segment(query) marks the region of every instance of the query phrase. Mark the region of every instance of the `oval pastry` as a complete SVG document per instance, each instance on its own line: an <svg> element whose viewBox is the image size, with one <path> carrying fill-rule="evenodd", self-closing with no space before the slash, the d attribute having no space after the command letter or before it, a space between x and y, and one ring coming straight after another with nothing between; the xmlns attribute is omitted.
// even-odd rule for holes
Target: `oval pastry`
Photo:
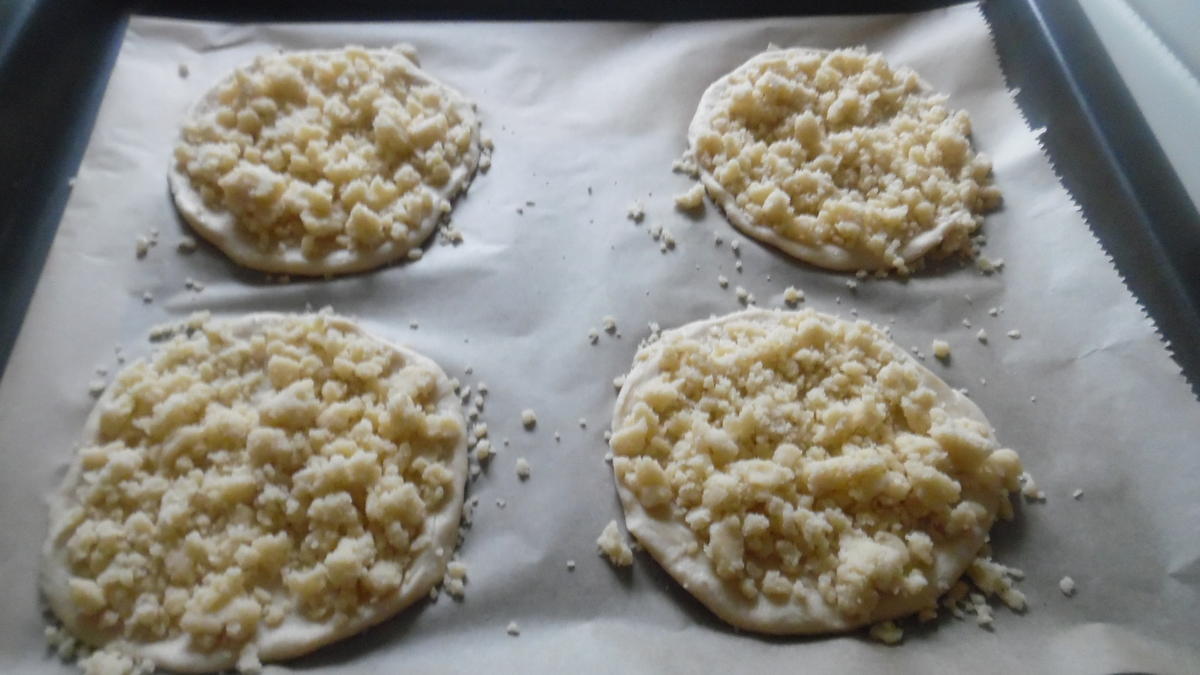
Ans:
<svg viewBox="0 0 1200 675"><path fill-rule="evenodd" d="M990 184L991 161L970 149L970 120L965 112L947 109L945 95L932 93L911 68L893 69L882 56L859 50L774 49L758 55L711 85L704 93L688 131L689 148L708 192L736 228L809 264L838 271L893 270L907 274L923 256L939 257L972 251L970 235L981 225L982 213L1000 204L1000 192Z"/></svg>
<svg viewBox="0 0 1200 675"><path fill-rule="evenodd" d="M996 517L1011 517L1010 491L1017 489L1022 466L1015 451L999 448L992 428L976 406L914 360L866 321L848 322L810 310L791 312L752 309L671 329L639 351L616 401L611 442L614 475L629 531L680 584L729 624L758 632L786 634L838 632L930 608L977 556Z"/></svg>
<svg viewBox="0 0 1200 675"><path fill-rule="evenodd" d="M200 322L117 374L88 419L82 443L51 503L50 532L43 551L41 586L52 610L70 632L87 643L183 672L209 672L295 657L381 622L424 596L441 578L457 539L467 467L467 440L460 406L447 375L428 358L370 336L349 321L325 313L306 315L256 314L237 319Z"/></svg>
<svg viewBox="0 0 1200 675"><path fill-rule="evenodd" d="M199 234L242 266L268 272L316 276L364 271L404 258L427 239L452 209L452 200L467 188L481 160L480 126L473 103L427 74L399 50L350 47L338 50L291 52L265 55L221 81L198 102L183 125L168 177L177 209Z"/></svg>

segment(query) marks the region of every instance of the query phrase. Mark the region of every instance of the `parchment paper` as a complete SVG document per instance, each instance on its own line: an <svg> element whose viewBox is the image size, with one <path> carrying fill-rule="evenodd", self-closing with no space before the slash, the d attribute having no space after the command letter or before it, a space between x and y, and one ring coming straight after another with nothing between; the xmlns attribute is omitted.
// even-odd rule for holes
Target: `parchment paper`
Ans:
<svg viewBox="0 0 1200 675"><path fill-rule="evenodd" d="M329 668L341 672L649 672L762 671L1187 672L1200 668L1197 646L1200 494L1200 409L1162 343L1072 205L1006 91L984 20L970 5L910 16L712 22L665 25L597 23L234 26L133 18L48 263L0 390L0 671L64 672L44 647L35 587L37 551L46 529L45 495L58 480L92 402L86 389L97 365L115 371L114 345L130 356L145 354L148 327L202 308L221 314L332 305L379 334L419 349L469 384L485 379L492 389L485 415L501 454L469 491L482 500L461 554L471 568L466 600L420 605L367 633L289 665L297 670ZM902 647L884 647L858 635L811 639L767 639L735 632L717 621L644 555L624 574L595 555L594 540L608 520L620 517L602 437L614 399L611 378L626 369L651 320L667 327L739 308L732 287L748 288L763 306L778 306L789 283L807 291L807 306L891 324L898 340L927 352L934 336L950 341L951 364L930 366L954 386L966 387L1049 495L1046 504L1022 505L1017 522L995 530L997 558L1025 570L1030 609L1024 616L1000 609L992 632L948 617L910 632ZM170 205L164 177L177 127L187 107L228 70L269 49L393 44L415 43L427 69L475 99L497 147L491 172L480 176L452 216L466 240L460 247L433 245L421 261L344 279L273 284L236 268L207 245L188 257L174 251L185 230ZM710 205L698 221L674 212L671 197L691 184L668 168L684 148L685 127L705 86L770 43L830 48L861 43L917 70L973 117L976 146L993 156L1006 207L987 218L988 256L1008 261L998 275L954 267L903 281L865 281L852 293L845 277L806 267L735 233ZM589 346L585 335L611 313L621 334ZM657 222L680 242L665 256L645 231ZM141 262L134 256L134 239L159 228L159 244ZM635 197L646 203L646 222L636 227L624 215ZM521 484L512 469L518 455L532 462L533 477ZM1078 594L1066 599L1056 585L1064 574L1076 579ZM537 410L537 431L521 430L519 411ZM744 272L735 272L732 239L741 238ZM207 285L199 294L184 289L188 276ZM986 346L974 338L980 326L992 336ZM504 633L513 619L521 625L519 638Z"/></svg>

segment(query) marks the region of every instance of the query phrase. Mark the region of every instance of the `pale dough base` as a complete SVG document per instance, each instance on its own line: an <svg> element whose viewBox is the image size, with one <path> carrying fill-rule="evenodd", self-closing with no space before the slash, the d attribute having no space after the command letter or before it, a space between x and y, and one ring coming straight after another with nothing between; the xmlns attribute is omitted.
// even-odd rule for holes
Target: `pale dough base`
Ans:
<svg viewBox="0 0 1200 675"><path fill-rule="evenodd" d="M649 513L629 488L613 475L624 512L627 529L669 574L710 610L731 625L752 631L771 634L813 634L843 631L911 614L934 605L936 599L961 577L986 542L987 528L980 528L959 539L934 545L934 580L921 594L883 598L871 616L857 620L849 620L814 591L803 603L794 600L777 602L760 593L755 600L748 600L736 585L719 579L702 550L690 555L688 545L699 542L692 530L682 521ZM661 372L656 368L655 345L650 345L651 357L638 361L628 375L616 401L612 422L614 432L632 409L633 392ZM987 424L987 419L975 404L918 363L925 384L936 393L939 404L951 413ZM739 320L771 323L779 310L748 309L721 317L694 322L669 331L689 337L700 337L712 327ZM999 506L996 498L981 492L975 493L964 491L963 498L975 500L986 507L993 521ZM897 356L907 362L916 362L897 346Z"/></svg>
<svg viewBox="0 0 1200 675"><path fill-rule="evenodd" d="M312 259L305 256L298 246L265 253L259 246L256 239L239 227L233 214L208 207L188 176L182 172L172 157L168 171L169 188L179 213L196 232L241 266L270 273L316 276L347 274L365 271L404 259L409 251L422 245L448 215L435 210L401 241L387 240L373 249L338 249L321 258ZM478 168L482 150L480 126L474 105L461 94L417 67L399 51L378 49L369 51L376 54L383 53L405 61L410 67L412 82L436 84L473 130L470 148L462 162L454 168L447 183L436 191L437 195L453 202L470 184ZM216 92L232 75L211 88L187 115L190 119L209 111L216 104ZM337 50L314 50L293 53L304 55L316 55Z"/></svg>
<svg viewBox="0 0 1200 675"><path fill-rule="evenodd" d="M358 615L339 625L315 623L294 615L275 628L262 626L253 644L261 661L278 661L296 657L359 632L385 620L422 598L443 578L446 566L457 542L467 471L467 438L465 432L449 465L454 476L451 492L440 509L430 514L426 526L432 541L406 568L401 587L384 603L371 607L363 607ZM228 651L201 653L187 650L184 636L152 643L137 643L126 640L113 640L109 634L88 622L76 609L68 591L69 568L63 541L56 539L65 513L76 504L72 499L73 488L81 478L80 458L75 455L59 489L50 499L50 533L43 547L40 571L40 586L52 611L72 634L93 647L114 649L134 657L150 659L158 666L175 671L193 673L213 672L233 668L241 654ZM393 350L408 362L422 364L437 374L440 413L454 412L461 417L461 409L448 377L433 361L411 350L371 336L356 325L344 319L337 319L330 322L340 330L370 337ZM270 323L290 321L286 314L258 313L231 320L237 335L247 335ZM85 425L82 437L84 444L94 442L98 435L100 411L111 395L107 391L97 402Z"/></svg>
<svg viewBox="0 0 1200 675"><path fill-rule="evenodd" d="M726 190L707 168L697 163L701 180L711 199L719 207L731 224L748 236L770 245L797 259L819 267L835 271L881 270L893 267L889 262L865 251L848 249L833 245L811 245L785 237L773 228L756 222L748 212L737 204L735 195ZM731 78L739 72L788 52L828 53L828 50L805 48L788 49L773 49L759 54L713 83L703 94L688 129L689 153L701 134L711 130L710 121L719 102L729 88ZM900 248L897 254L907 262L911 263L931 252L941 244L950 229L967 225L973 227L971 214L966 212L952 212L940 216L933 228L915 237Z"/></svg>

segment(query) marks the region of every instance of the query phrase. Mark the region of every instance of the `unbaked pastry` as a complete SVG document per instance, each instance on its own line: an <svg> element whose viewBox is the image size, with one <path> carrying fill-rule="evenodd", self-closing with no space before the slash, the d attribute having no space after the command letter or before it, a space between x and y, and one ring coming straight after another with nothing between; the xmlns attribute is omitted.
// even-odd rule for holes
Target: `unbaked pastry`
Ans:
<svg viewBox="0 0 1200 675"><path fill-rule="evenodd" d="M992 429L978 407L916 362L870 323L845 321L810 310L791 312L750 309L666 331L658 340L640 349L615 403L611 442L613 470L628 530L680 584L725 621L742 628L767 633L792 634L840 631L929 609L976 558L996 517L1011 517L1010 491L1017 489L1021 466L1015 451L999 448Z"/></svg>
<svg viewBox="0 0 1200 675"><path fill-rule="evenodd" d="M298 656L384 620L425 596L442 577L458 536L467 466L467 435L454 387L438 365L411 350L371 337L347 320L326 313L303 315L255 314L229 320L197 320L151 356L123 368L98 401L84 429L83 441L51 503L50 531L43 550L41 586L53 612L71 633L85 642L178 671L209 672Z"/></svg>
<svg viewBox="0 0 1200 675"><path fill-rule="evenodd" d="M422 70L402 50L349 47L337 50L303 51L263 55L221 81L198 102L184 123L169 171L169 184L178 210L196 231L239 264L262 271L313 276L363 271L401 259L420 246L451 211L451 201L469 186L483 151L475 105Z"/></svg>
<svg viewBox="0 0 1200 675"><path fill-rule="evenodd" d="M970 149L970 120L965 112L948 109L945 95L933 93L911 68L892 68L881 55L859 50L769 49L716 81L704 93L688 131L689 150L709 194L736 228L805 262L833 270L896 270L905 274L924 255L939 257L972 250L970 235L981 225L983 212L999 204L999 191L990 184L991 161Z"/></svg>

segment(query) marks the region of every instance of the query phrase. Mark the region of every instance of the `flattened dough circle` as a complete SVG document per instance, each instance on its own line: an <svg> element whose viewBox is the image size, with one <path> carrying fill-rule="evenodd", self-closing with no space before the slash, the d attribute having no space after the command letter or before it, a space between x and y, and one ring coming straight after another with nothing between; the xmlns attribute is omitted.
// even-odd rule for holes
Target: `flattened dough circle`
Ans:
<svg viewBox="0 0 1200 675"><path fill-rule="evenodd" d="M836 271L899 269L937 251L947 254L969 248L967 236L979 226L978 212L992 208L999 200L999 192L991 188L969 208L938 209L931 223L906 240L897 240L893 250L886 254L859 246L850 247L824 241L828 237L813 237L814 241L803 241L786 235L777 228L763 222L738 203L739 195L730 191L715 174L715 167L705 162L697 151L699 137L714 131L713 121L716 116L728 114L730 93L737 79L768 65L805 56L827 57L832 51L807 48L770 49L753 57L709 86L703 94L688 129L689 152L696 161L702 183L711 197L732 224L747 235L777 248L793 257L817 266ZM991 164L984 158L975 156L967 149L963 179L970 173L978 173L977 181L982 186ZM928 86L914 77L916 89L911 95L912 100L931 107L943 107L943 98L929 91ZM831 133L823 116L816 115L823 134ZM834 190L844 188L834 181ZM867 200L859 195L858 200L865 205Z"/></svg>
<svg viewBox="0 0 1200 675"><path fill-rule="evenodd" d="M457 542L467 470L467 437L464 429L445 462L452 476L441 504L427 514L422 531L429 536L428 543L403 569L401 585L374 605L362 606L362 611L340 623L310 621L295 611L288 614L275 628L260 623L256 637L248 643L259 660L280 661L305 654L359 632L389 618L428 595L430 589L440 581ZM39 583L51 610L72 634L92 647L112 649L174 671L197 673L215 672L235 667L241 654L226 648L204 653L187 648L187 632L151 642L129 640L101 627L82 612L68 590L73 569L66 550L71 527L78 524L72 514L80 506L76 492L85 476L81 453L75 454L59 487L50 499L50 533L43 545ZM327 315L327 325L350 335L363 337L388 351L403 364L416 366L433 374L437 396L435 412L463 422L461 409L449 378L434 361L407 348L373 337L346 319ZM271 326L286 326L307 316L261 313L216 322L236 338L248 338ZM99 442L102 410L113 402L115 387L110 386L97 402L84 427L83 447ZM125 366L127 370L146 364L144 359ZM282 584L271 592L286 595L286 586ZM139 447L142 453L151 449Z"/></svg>
<svg viewBox="0 0 1200 675"><path fill-rule="evenodd" d="M224 208L208 204L177 160L172 158L168 171L168 182L177 210L195 231L241 266L270 273L316 276L348 274L370 270L405 258L411 250L422 245L448 213L435 208L399 239L388 238L373 247L334 247L321 257L309 257L294 243L282 243L274 250L264 250L254 236L238 223L236 215ZM449 105L471 129L471 143L459 162L453 166L449 177L441 187L428 186L436 197L452 203L470 184L478 168L483 150L479 121L474 104L457 91L417 67L404 47L393 49L363 49L373 57L404 70L406 82L412 85L428 84L436 87ZM236 74L231 74L216 84L189 111L184 125L194 123L215 112L220 106L218 91L235 80ZM287 53L280 56L324 57L340 53L345 50L311 50ZM257 73L274 55L264 55L245 67L248 72Z"/></svg>
<svg viewBox="0 0 1200 675"><path fill-rule="evenodd" d="M646 509L632 486L622 479L614 461L614 477L628 530L671 576L717 616L735 627L768 634L813 634L845 631L871 623L906 616L931 606L964 572L986 542L988 527L981 527L956 538L934 543L930 571L934 581L919 593L883 597L869 616L848 616L812 590L801 601L794 597L785 602L774 601L761 592L749 600L736 584L718 577L701 541L674 508L679 503L677 494L667 508ZM788 314L810 314L822 321L842 321L810 310L796 313L749 308L726 316L697 321L663 333L659 340L641 349L618 395L612 420L614 438L622 431L644 388L662 372L659 364L664 345L676 339L701 340L710 333L742 321L767 327ZM931 389L945 412L992 428L977 406L893 344L895 360L918 367L920 384ZM987 509L989 526L1002 505L996 493L967 486L961 497L981 503ZM614 456L620 455L614 443Z"/></svg>

